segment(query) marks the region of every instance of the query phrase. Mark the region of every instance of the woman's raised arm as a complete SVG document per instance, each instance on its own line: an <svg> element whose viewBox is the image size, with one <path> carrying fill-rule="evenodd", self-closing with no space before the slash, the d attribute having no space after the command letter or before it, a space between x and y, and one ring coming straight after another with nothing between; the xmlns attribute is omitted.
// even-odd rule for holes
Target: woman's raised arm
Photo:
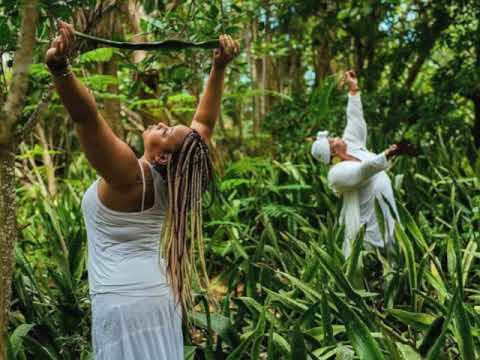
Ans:
<svg viewBox="0 0 480 360"><path fill-rule="evenodd" d="M210 74L204 93L201 98L195 114L192 121L191 127L198 131L205 140L209 140L212 136L214 127L220 113L221 103L226 65L239 53L239 44L228 35L222 35L219 40L220 44L220 48L215 50L212 68Z"/></svg>
<svg viewBox="0 0 480 360"><path fill-rule="evenodd" d="M367 135L367 126L364 118L360 92L359 94L358 80L354 71L350 70L345 73L345 80L347 83L349 88L347 109L346 113L347 117L347 123L344 131L343 138L347 141L362 147L366 147Z"/></svg>
<svg viewBox="0 0 480 360"><path fill-rule="evenodd" d="M136 181L139 169L136 156L129 146L115 135L98 111L94 97L90 92L75 76L69 67L67 56L72 48L74 40L73 26L60 21L58 27L59 34L52 43L45 56L46 63L52 73L57 91L61 100L75 124L82 148L86 155L89 162L111 186L120 186L132 184Z"/></svg>

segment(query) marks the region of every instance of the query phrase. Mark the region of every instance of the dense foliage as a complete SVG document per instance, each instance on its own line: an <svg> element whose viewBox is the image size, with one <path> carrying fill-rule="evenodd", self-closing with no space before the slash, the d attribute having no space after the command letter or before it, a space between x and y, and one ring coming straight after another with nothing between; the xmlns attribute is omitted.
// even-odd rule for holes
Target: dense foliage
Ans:
<svg viewBox="0 0 480 360"><path fill-rule="evenodd" d="M131 3L144 10L137 28L150 39L181 38L198 41L214 38L224 30L243 40L243 53L229 73L213 151L218 170L217 191L206 199L210 205L205 211L206 255L211 284L207 294L196 294L197 310L191 314L194 326L185 337L188 359L474 359L480 355L479 328L480 160L480 4L476 1L280 1L247 0L211 2L146 0L101 2L89 1L42 1L35 61L30 70L29 94L19 127L25 126L47 92L50 79L42 60L52 30L53 18L72 19L78 28L112 38L129 39L134 32L124 8ZM86 236L80 209L83 193L96 176L82 154L72 126L56 95L52 95L41 115L20 146L16 164L19 238L16 248L8 355L13 359L90 359L90 314L86 267ZM396 253L390 256L362 250L362 236L357 239L352 257L345 261L340 251L343 230L338 223L340 201L326 184L327 169L310 157L310 137L324 127L340 135L345 121L346 92L338 84L338 73L352 67L359 73L371 148L377 151L404 137L421 147L418 159L400 159L390 171L403 223L396 228ZM187 123L192 115L209 67L210 52L194 50L148 53L137 63L129 53L100 48L81 42L73 70L92 90L116 130L137 152L141 154L140 130L151 122ZM10 79L9 66L19 24L18 2L2 0L0 10L0 48L3 60L2 97ZM112 27L109 11L124 26Z"/></svg>

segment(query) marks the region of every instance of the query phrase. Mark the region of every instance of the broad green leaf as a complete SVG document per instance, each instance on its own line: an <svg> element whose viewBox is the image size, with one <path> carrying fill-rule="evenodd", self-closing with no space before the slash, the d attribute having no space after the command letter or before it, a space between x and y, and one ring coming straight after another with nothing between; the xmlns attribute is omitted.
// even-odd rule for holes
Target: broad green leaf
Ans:
<svg viewBox="0 0 480 360"><path fill-rule="evenodd" d="M472 360L476 359L475 355L475 351L471 328L469 319L466 313L463 302L458 301L455 307L455 311L454 312L456 328L457 328L456 334L456 338L459 345L461 356L462 354L462 359L468 360Z"/></svg>
<svg viewBox="0 0 480 360"><path fill-rule="evenodd" d="M350 306L332 292L330 292L330 295L337 306L339 310L339 315L344 321L348 336L351 341L357 355L363 360L378 360L385 359L376 340L372 336L370 330L355 312L351 308Z"/></svg>
<svg viewBox="0 0 480 360"><path fill-rule="evenodd" d="M79 63L83 65L91 63L107 62L111 60L115 51L117 51L113 48L109 47L101 47L103 48L98 48L84 53L79 56L78 59Z"/></svg>
<svg viewBox="0 0 480 360"><path fill-rule="evenodd" d="M12 353L15 358L21 353L23 353L23 339L34 326L33 324L21 324L16 328L10 336L9 339L9 346L11 347Z"/></svg>
<svg viewBox="0 0 480 360"><path fill-rule="evenodd" d="M341 269L337 266L332 258L324 251L317 247L313 247L319 255L323 269L335 280L335 284L341 289L350 300L354 301L357 306L366 312L368 308L365 303L361 297L353 288L343 273Z"/></svg>
<svg viewBox="0 0 480 360"><path fill-rule="evenodd" d="M395 231L396 237L400 244L406 262L408 275L409 285L412 302L412 307L415 312L417 307L415 293L418 287L417 284L417 271L415 259L415 253L412 244L410 240L405 233L401 225L397 223L395 226Z"/></svg>
<svg viewBox="0 0 480 360"><path fill-rule="evenodd" d="M409 312L404 310L398 309L387 309L386 312L393 316L405 324L413 327L418 330L423 330L428 328L432 324L435 319L435 316L429 314L423 313L419 313Z"/></svg>
<svg viewBox="0 0 480 360"><path fill-rule="evenodd" d="M433 323L419 349L420 354L428 360L437 360L442 346L443 346L448 328L453 317L454 312L456 304L459 300L459 291L460 290L456 289L454 297L451 299L447 316L445 320L438 319Z"/></svg>
<svg viewBox="0 0 480 360"><path fill-rule="evenodd" d="M231 323L230 319L225 317L220 314L214 313L210 313L210 321L212 330L216 333L231 345L235 345L239 342L239 338ZM208 324L206 314L202 313L198 313L194 312L192 315L192 319L193 323L198 326L206 329Z"/></svg>
<svg viewBox="0 0 480 360"><path fill-rule="evenodd" d="M196 346L189 346L185 345L184 348L184 359L187 360L194 360L194 358L196 350Z"/></svg>

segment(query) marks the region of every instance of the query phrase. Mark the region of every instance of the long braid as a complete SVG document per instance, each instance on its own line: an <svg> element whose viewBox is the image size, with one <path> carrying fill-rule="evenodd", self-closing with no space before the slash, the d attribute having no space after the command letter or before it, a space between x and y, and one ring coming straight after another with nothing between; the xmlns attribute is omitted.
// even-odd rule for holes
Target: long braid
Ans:
<svg viewBox="0 0 480 360"><path fill-rule="evenodd" d="M207 286L208 280L204 256L204 247L202 231L202 195L206 190L213 177L213 170L207 146L196 131L192 131L185 139L180 151L173 153L167 167L167 176L169 203L163 238L163 255L166 260L168 277L177 301L182 307L183 313L192 306L192 281L196 280L200 286ZM200 275L195 266L195 245L197 245Z"/></svg>

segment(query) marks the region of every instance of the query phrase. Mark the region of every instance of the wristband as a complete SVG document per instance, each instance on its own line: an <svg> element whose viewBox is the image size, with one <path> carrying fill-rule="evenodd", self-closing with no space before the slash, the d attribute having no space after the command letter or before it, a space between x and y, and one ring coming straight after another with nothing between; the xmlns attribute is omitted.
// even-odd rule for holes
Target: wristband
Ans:
<svg viewBox="0 0 480 360"><path fill-rule="evenodd" d="M69 61L68 58L64 57L60 63L54 65L50 65L46 64L50 72L54 78L59 77L64 77L69 75L72 74Z"/></svg>
<svg viewBox="0 0 480 360"><path fill-rule="evenodd" d="M72 75L73 75L73 73L70 67L67 67L65 68L55 72L51 71L51 76L52 74L53 78L59 78L66 77Z"/></svg>

